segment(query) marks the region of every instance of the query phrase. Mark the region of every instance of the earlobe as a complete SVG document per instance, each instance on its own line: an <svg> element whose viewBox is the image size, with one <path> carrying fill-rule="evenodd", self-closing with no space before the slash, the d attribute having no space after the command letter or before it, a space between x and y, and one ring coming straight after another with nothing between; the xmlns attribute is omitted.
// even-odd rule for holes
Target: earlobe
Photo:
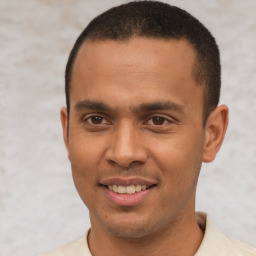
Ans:
<svg viewBox="0 0 256 256"><path fill-rule="evenodd" d="M214 160L222 144L227 129L228 123L228 107L224 105L220 105L222 106L215 107L217 108L212 112L208 118L205 129L205 133L204 148L202 159L203 162L210 162Z"/></svg>
<svg viewBox="0 0 256 256"><path fill-rule="evenodd" d="M68 116L67 109L68 108L65 107L61 108L60 113L61 120L63 132L63 136L64 142L68 153L69 155L69 137L68 120Z"/></svg>

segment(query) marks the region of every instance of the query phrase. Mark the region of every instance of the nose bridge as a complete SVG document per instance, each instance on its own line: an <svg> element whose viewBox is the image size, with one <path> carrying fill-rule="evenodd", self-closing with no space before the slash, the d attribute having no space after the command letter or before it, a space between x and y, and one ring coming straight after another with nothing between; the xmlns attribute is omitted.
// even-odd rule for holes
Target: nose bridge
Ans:
<svg viewBox="0 0 256 256"><path fill-rule="evenodd" d="M115 140L114 147L115 151L120 154L133 154L136 150L136 142L135 140L137 136L137 134L136 130L133 125L129 122L124 122L117 130L117 140Z"/></svg>
<svg viewBox="0 0 256 256"><path fill-rule="evenodd" d="M107 153L107 159L114 162L120 166L127 167L133 163L138 162L142 163L146 161L147 155L143 147L142 143L142 139L140 134L138 130L139 128L133 123L128 121L124 121L118 125L113 133L112 142L111 140L111 145Z"/></svg>

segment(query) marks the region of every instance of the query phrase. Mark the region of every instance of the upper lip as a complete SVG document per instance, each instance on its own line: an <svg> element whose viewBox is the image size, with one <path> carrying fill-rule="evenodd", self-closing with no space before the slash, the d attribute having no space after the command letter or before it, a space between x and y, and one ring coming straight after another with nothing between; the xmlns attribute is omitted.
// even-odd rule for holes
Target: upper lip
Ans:
<svg viewBox="0 0 256 256"><path fill-rule="evenodd" d="M100 185L105 185L103 186L110 185L126 186L135 185L144 185L149 186L157 184L155 183L157 182L153 180L148 178L138 177L120 178L122 177L108 177L110 178L105 178L100 181Z"/></svg>

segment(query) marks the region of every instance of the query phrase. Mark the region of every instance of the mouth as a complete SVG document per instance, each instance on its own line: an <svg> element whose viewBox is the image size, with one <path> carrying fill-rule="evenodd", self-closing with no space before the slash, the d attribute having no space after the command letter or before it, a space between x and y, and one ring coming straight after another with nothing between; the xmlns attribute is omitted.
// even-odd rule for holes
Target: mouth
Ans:
<svg viewBox="0 0 256 256"><path fill-rule="evenodd" d="M134 206L139 204L143 202L152 192L157 185L157 184L150 180L141 178L131 178L127 179L119 178L110 178L104 180L99 184L102 188L106 196L110 202L116 205L123 206Z"/></svg>
<svg viewBox="0 0 256 256"><path fill-rule="evenodd" d="M148 186L144 184L135 184L127 186L124 186L115 184L113 185L101 185L103 186L107 189L115 193L122 194L133 194L138 193L142 191L147 190L151 188L156 186L156 184L148 185Z"/></svg>

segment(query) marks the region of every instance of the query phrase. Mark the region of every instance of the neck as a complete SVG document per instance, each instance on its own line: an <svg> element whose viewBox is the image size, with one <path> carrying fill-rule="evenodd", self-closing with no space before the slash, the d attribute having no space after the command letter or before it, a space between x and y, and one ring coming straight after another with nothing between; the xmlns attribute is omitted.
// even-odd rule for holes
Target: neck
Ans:
<svg viewBox="0 0 256 256"><path fill-rule="evenodd" d="M189 215L185 214L175 221L158 231L146 236L138 238L129 238L117 236L108 231L99 223L91 218L92 224L92 228L88 239L90 250L94 256L101 256L103 251L105 256L120 255L126 256L131 255L135 256L148 254L152 256L158 255L167 256L181 256L194 255L197 251L203 238L203 232L197 223L195 213Z"/></svg>

